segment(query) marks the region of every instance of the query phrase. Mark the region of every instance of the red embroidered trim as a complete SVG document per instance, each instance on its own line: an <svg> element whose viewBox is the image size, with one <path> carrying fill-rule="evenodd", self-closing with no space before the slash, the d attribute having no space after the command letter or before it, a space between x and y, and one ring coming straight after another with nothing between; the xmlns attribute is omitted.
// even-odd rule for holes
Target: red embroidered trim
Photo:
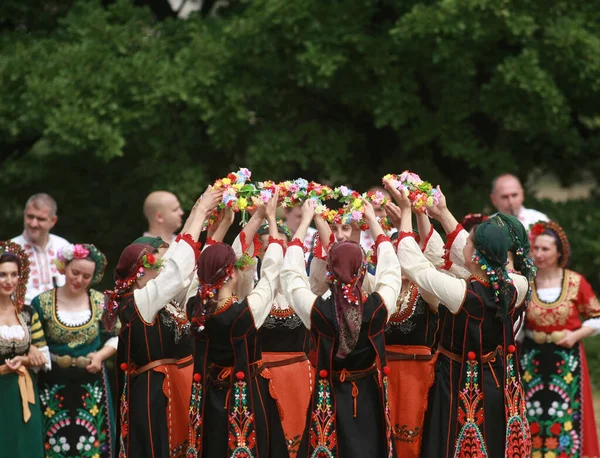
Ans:
<svg viewBox="0 0 600 458"><path fill-rule="evenodd" d="M180 233L176 238L175 242L178 242L182 240L189 244L192 248L194 251L195 258L197 261L200 255L201 249L202 246L200 242L195 242L191 235L187 233Z"/></svg>
<svg viewBox="0 0 600 458"><path fill-rule="evenodd" d="M325 248L328 253L331 247L335 242L335 237L332 231L330 234L329 242L327 246Z"/></svg>
<svg viewBox="0 0 600 458"><path fill-rule="evenodd" d="M285 245L283 241L283 240L278 239L271 236L269 236L268 242L269 240L269 245L273 243L275 243L281 246L282 249L285 253L286 249ZM289 245L293 244L292 243L291 241Z"/></svg>
<svg viewBox="0 0 600 458"><path fill-rule="evenodd" d="M242 251L242 253L245 253L250 246L246 239L246 234L243 230L239 235L240 236L240 240Z"/></svg>
<svg viewBox="0 0 600 458"><path fill-rule="evenodd" d="M325 260L326 258L325 250L324 249L319 235L318 232L315 236L315 242L313 248L313 257L318 259Z"/></svg>
<svg viewBox="0 0 600 458"><path fill-rule="evenodd" d="M211 245L215 245L219 243L219 242L209 237L206 240L205 245L209 246Z"/></svg>
<svg viewBox="0 0 600 458"><path fill-rule="evenodd" d="M253 241L253 247L254 251L252 255L257 256L260 251L262 247L262 245L260 237L258 234L255 234Z"/></svg>
<svg viewBox="0 0 600 458"><path fill-rule="evenodd" d="M304 252L307 252L307 249L302 241L296 237L292 239L292 241L288 243L288 247L295 246L301 247ZM269 242L271 242L271 236L269 239ZM276 242L281 242L280 240L276 240Z"/></svg>
<svg viewBox="0 0 600 458"><path fill-rule="evenodd" d="M374 248L374 252L377 252L379 245L384 242L390 242L390 238L384 234L379 234L381 235L378 235L375 241Z"/></svg>
<svg viewBox="0 0 600 458"><path fill-rule="evenodd" d="M410 237L415 238L415 233L413 232L409 232L401 231L400 233L399 231L398 242L407 237Z"/></svg>
<svg viewBox="0 0 600 458"><path fill-rule="evenodd" d="M434 231L434 228L432 224L430 227L430 230L425 239L424 245L422 249L423 253L425 251L430 240Z"/></svg>
<svg viewBox="0 0 600 458"><path fill-rule="evenodd" d="M460 232L464 229L460 223L451 233L447 235L447 239L444 248L444 253L443 257L444 261L443 269L449 270L453 264L453 263L450 259L451 248L456 238Z"/></svg>

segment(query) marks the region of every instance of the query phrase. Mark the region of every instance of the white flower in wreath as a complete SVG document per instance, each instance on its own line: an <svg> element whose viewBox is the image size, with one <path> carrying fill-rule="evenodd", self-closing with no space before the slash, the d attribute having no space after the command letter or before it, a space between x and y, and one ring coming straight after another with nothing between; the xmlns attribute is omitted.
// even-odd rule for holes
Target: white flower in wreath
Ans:
<svg viewBox="0 0 600 458"><path fill-rule="evenodd" d="M563 410L567 410L569 406L567 403L563 403L561 406Z"/></svg>
<svg viewBox="0 0 600 458"><path fill-rule="evenodd" d="M556 409L554 407L550 407L552 408L549 408L548 413L549 415L554 416L556 413Z"/></svg>
<svg viewBox="0 0 600 458"><path fill-rule="evenodd" d="M89 451L91 448L90 444L86 444L84 447L85 452L86 451Z"/></svg>
<svg viewBox="0 0 600 458"><path fill-rule="evenodd" d="M50 445L54 445L56 444L56 440L53 436L52 438L50 438L48 442L49 442Z"/></svg>
<svg viewBox="0 0 600 458"><path fill-rule="evenodd" d="M80 441L79 443L77 443L76 448L79 452L80 451L83 449L83 445Z"/></svg>
<svg viewBox="0 0 600 458"><path fill-rule="evenodd" d="M95 442L95 436L90 436L89 441L91 443Z"/></svg>
<svg viewBox="0 0 600 458"><path fill-rule="evenodd" d="M55 445L53 448L53 449L56 453L60 453L61 452L61 448L60 445Z"/></svg>
<svg viewBox="0 0 600 458"><path fill-rule="evenodd" d="M63 258L64 260L69 261L73 259L74 253L74 245L70 244L64 246L60 252L59 258Z"/></svg>
<svg viewBox="0 0 600 458"><path fill-rule="evenodd" d="M558 411L556 415L560 418L562 418L564 416L564 412L561 410L559 411Z"/></svg>
<svg viewBox="0 0 600 458"><path fill-rule="evenodd" d="M59 440L61 444L65 444L67 440L66 441L66 437L61 437Z"/></svg>
<svg viewBox="0 0 600 458"><path fill-rule="evenodd" d="M67 443L66 443L62 445L62 450L68 452L70 449L70 445Z"/></svg>

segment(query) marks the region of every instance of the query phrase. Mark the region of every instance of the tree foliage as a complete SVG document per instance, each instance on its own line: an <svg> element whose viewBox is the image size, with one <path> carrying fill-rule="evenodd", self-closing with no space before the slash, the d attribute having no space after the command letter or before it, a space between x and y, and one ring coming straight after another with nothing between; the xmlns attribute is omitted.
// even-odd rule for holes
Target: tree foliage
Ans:
<svg viewBox="0 0 600 458"><path fill-rule="evenodd" d="M322 1L290 2L286 0L231 1L215 15L205 11L184 21L158 12L157 1L142 7L141 1L57 0L53 3L6 0L0 8L0 148L3 239L20 232L22 204L30 193L44 189L58 199L62 217L57 232L75 240L96 242L114 262L122 246L145 228L140 205L150 189L172 189L188 206L207 182L242 164L250 168L258 178L284 179L299 176L362 188L378 183L383 174L410 168L443 187L456 214L480 210L488 203L489 181L500 172L512 171L524 179L533 168L558 173L565 183L577 180L583 168L599 176L600 114L600 12L592 2L524 0Z"/></svg>

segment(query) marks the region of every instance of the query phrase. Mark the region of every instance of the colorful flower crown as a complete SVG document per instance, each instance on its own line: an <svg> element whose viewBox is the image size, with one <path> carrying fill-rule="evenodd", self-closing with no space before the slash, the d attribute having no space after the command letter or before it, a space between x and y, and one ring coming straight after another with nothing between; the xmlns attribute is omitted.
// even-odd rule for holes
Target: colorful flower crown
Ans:
<svg viewBox="0 0 600 458"><path fill-rule="evenodd" d="M439 202L439 191L428 182L424 181L416 174L406 170L399 176L392 174L388 174L383 177L383 180L389 180L394 188L401 190L407 195L413 206L417 211L426 212L428 206L433 206Z"/></svg>
<svg viewBox="0 0 600 458"><path fill-rule="evenodd" d="M57 258L54 262L58 270L61 274L65 273L66 264L75 259L87 259L90 255L90 251L86 247L81 244L67 244L59 250L57 254Z"/></svg>

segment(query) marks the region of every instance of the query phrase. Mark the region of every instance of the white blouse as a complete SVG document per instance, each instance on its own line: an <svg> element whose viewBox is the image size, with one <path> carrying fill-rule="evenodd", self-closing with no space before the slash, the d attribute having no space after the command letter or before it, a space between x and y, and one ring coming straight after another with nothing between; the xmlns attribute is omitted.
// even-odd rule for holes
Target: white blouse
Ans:
<svg viewBox="0 0 600 458"><path fill-rule="evenodd" d="M283 248L277 243L271 243L267 249L261 265L261 277L259 281L247 298L249 307L254 318L256 328L258 329L263 325L269 314L276 293L279 289L279 277L283 260Z"/></svg>
<svg viewBox="0 0 600 458"><path fill-rule="evenodd" d="M281 279L283 290L287 300L306 327L310 329L311 324L310 317L313 306L318 296L312 292L311 285L304 266L304 253L300 247L293 245L288 248L281 273ZM390 242L384 242L379 245L378 252L378 267L375 278L375 286L374 291L380 295L388 312L388 319L396 310L396 304L401 288L401 269Z"/></svg>

